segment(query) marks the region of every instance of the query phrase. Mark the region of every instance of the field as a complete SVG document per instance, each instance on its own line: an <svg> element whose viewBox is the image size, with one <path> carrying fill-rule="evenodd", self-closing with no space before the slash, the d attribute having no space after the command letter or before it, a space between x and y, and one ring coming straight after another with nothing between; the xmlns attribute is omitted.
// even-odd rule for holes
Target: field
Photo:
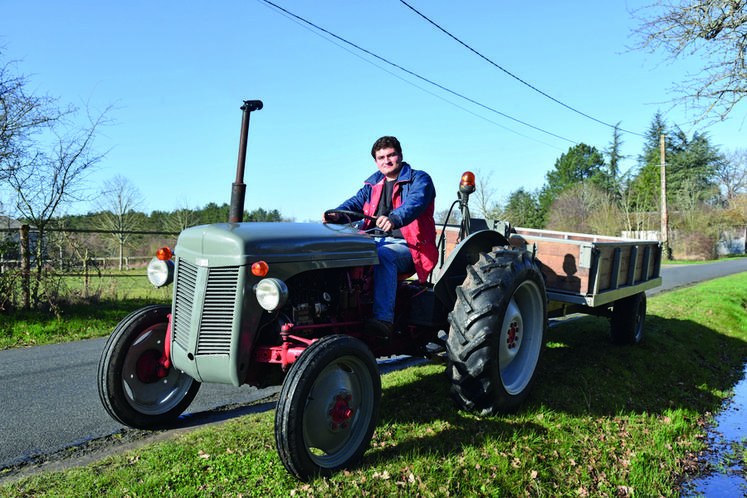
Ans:
<svg viewBox="0 0 747 498"><path fill-rule="evenodd" d="M443 362L435 361L382 376L384 388L380 420L370 448L358 467L326 479L298 482L287 474L274 450L273 411L239 417L219 426L204 428L85 466L61 472L48 472L0 487L1 496L418 496L678 496L687 477L704 469L699 454L704 448L704 428L712 413L718 410L743 371L747 350L747 274L740 274L650 298L645 342L638 346L615 347L609 343L607 320L591 317L577 318L550 328L533 394L517 413L483 418L456 409L448 394ZM107 310L92 327L91 334L106 335L115 312ZM3 323L3 333L32 325ZM737 458L744 457L744 442L734 451Z"/></svg>

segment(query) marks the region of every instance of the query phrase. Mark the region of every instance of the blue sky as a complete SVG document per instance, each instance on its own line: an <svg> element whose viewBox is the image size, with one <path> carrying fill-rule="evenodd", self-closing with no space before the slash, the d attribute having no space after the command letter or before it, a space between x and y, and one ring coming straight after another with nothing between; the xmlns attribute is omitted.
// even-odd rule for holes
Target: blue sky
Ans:
<svg viewBox="0 0 747 498"><path fill-rule="evenodd" d="M106 179L122 174L143 193L145 212L228 202L237 162L242 100L261 99L265 108L251 115L246 168L246 208L274 209L299 221L313 220L354 193L375 168L369 147L381 135L396 135L402 142L405 160L431 174L437 189L437 210L446 209L455 196L461 172L471 170L489 176L498 202L516 188L538 189L559 156L580 141L604 150L612 139L612 129L562 107L495 68L423 20L398 0L381 0L374 2L277 0L276 4L386 59L477 102L551 133L542 133L463 100L309 28L259 0L200 2L125 2L1 0L0 41L6 59L19 59L18 70L30 77L30 89L99 111L111 105L112 124L102 129L96 147L110 151L90 181L94 195ZM687 131L690 117L681 107L668 113L671 85L699 67L695 64L661 65L661 57L627 50L635 22L628 13L650 1L541 1L536 2L407 0L414 7L490 59L547 94L602 121L643 135L659 109L668 123L678 123ZM745 107L743 103L726 122L697 130L709 132L712 142L726 150L743 147ZM623 134L624 170L634 167L644 139L633 134ZM87 212L91 204L72 205L70 212Z"/></svg>

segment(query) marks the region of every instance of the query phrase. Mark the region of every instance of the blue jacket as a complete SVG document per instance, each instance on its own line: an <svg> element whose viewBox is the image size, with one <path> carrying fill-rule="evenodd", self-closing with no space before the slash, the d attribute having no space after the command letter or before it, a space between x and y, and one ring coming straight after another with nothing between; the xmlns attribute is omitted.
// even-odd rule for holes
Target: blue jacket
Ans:
<svg viewBox="0 0 747 498"><path fill-rule="evenodd" d="M435 188L429 175L423 171L412 169L408 163L404 162L393 189L392 209L389 218L395 228L399 228L408 244L411 252L419 280L424 283L438 260L434 215ZM363 187L352 197L343 203L337 208L359 212L374 217L378 205L386 178L382 173L377 171L366 180ZM370 228L374 223L367 219L363 225L364 229Z"/></svg>

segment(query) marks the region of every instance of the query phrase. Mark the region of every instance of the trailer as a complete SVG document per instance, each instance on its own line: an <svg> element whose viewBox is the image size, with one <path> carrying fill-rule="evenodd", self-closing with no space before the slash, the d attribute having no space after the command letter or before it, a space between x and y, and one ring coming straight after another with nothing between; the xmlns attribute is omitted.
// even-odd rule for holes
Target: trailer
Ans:
<svg viewBox="0 0 747 498"><path fill-rule="evenodd" d="M504 222L472 218L470 222L472 233L489 230L505 233L511 245L528 251L533 254L544 277L548 304L548 318L557 318L576 313L603 316L610 319L611 340L618 344L637 344L643 340L643 329L646 311L646 291L661 285L662 242L537 229L513 227ZM460 241L461 225L448 225L445 230L444 251L446 261L451 251Z"/></svg>

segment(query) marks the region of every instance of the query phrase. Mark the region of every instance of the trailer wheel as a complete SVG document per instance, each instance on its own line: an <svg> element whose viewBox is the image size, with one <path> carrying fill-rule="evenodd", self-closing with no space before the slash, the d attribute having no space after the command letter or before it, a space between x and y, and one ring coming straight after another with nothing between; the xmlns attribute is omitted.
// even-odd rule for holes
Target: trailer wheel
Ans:
<svg viewBox="0 0 747 498"><path fill-rule="evenodd" d="M645 292L641 292L617 301L613 304L612 316L610 320L610 330L611 338L613 343L622 345L629 344L639 344L644 339L644 327L646 312L646 296Z"/></svg>
<svg viewBox="0 0 747 498"><path fill-rule="evenodd" d="M482 253L477 263L467 268L468 275L465 281L457 290L457 299L454 310L449 314L450 330L447 340L448 363L447 375L451 382L451 395L460 407L484 415L509 412L516 409L529 394L541 353L547 322L547 303L544 278L528 252L522 249L506 247L489 254Z"/></svg>
<svg viewBox="0 0 747 498"><path fill-rule="evenodd" d="M277 450L283 464L290 473L302 480L307 480L315 476L328 476L341 469L349 467L359 461L369 444L378 419L381 393L381 382L375 357L361 340L345 335L326 336L311 344L291 367L282 385L275 415L275 437Z"/></svg>
<svg viewBox="0 0 747 498"><path fill-rule="evenodd" d="M184 373L174 368L164 369L159 361L163 355L170 307L166 305L150 305L135 311L120 322L109 337L99 361L97 373L97 381L99 396L105 409L115 420L132 427L144 429L159 427L177 418L190 404L199 390L200 383Z"/></svg>

